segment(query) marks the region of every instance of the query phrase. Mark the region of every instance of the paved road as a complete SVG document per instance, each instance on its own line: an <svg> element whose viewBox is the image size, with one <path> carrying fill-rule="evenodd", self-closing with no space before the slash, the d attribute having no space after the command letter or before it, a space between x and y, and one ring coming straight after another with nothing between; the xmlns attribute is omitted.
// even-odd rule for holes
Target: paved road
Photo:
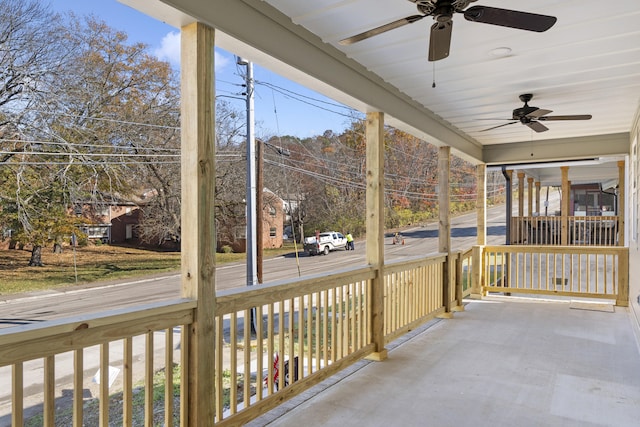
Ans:
<svg viewBox="0 0 640 427"><path fill-rule="evenodd" d="M0 328L12 327L75 315L121 308L134 305L180 297L179 273L171 273L123 281L68 288L55 291L48 291L0 300ZM300 252L297 258L294 253L271 259L264 260L263 267L264 282L310 275L342 268L360 263L364 264L365 256L364 249L365 241L356 241L356 250L335 252L328 255L307 256L304 252ZM438 226L436 222L422 226L417 226L403 231L404 245L393 245L391 234L385 237L385 259L390 260L436 252L438 248ZM452 250L467 249L476 243L476 213L453 218L452 223ZM246 286L246 267L243 263L219 266L216 275L216 289L223 290ZM505 231L505 215L503 206L488 210L487 231L489 243L503 243Z"/></svg>

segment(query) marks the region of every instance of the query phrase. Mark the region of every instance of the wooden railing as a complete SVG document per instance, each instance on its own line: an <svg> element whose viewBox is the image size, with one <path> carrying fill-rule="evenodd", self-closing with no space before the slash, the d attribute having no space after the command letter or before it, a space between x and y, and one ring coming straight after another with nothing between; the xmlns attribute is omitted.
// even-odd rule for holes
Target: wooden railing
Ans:
<svg viewBox="0 0 640 427"><path fill-rule="evenodd" d="M236 425L245 423L323 380L373 352L371 310L371 286L377 271L371 267L344 270L333 274L267 284L253 289L222 293L217 299L217 321L216 372L225 374L216 376L216 418L219 425ZM433 256L400 261L384 265L384 334L386 343L444 312L443 274L448 258L442 253ZM257 319L252 332L250 318Z"/></svg>
<svg viewBox="0 0 640 427"><path fill-rule="evenodd" d="M9 369L10 384L2 384L12 390L11 424L22 425L28 408L24 408L25 388L41 387L41 401L35 409L43 415L41 425L54 426L54 420L69 416L69 424L83 425L84 391L93 388L98 398L99 425L120 424L129 426L144 423L170 426L188 419L189 399L198 399L185 393L191 347L184 339L196 317L196 301L178 300L144 307L0 330L0 371ZM320 276L312 276L219 293L215 305L215 369L209 384L215 389L214 413L217 425L237 425L245 423L374 352L372 309L372 286L380 271L367 265ZM577 296L615 299L619 305L625 305L628 298L628 250L616 247L579 247L479 246L450 257L444 254L389 263L382 267L384 343L388 342L436 316L444 317L462 306L462 298L473 293L474 297L491 292ZM60 414L62 389L70 383L73 397L69 414ZM43 372L42 380L31 384L24 373L33 371L35 362ZM123 373L113 385L111 375L114 367ZM110 402L121 401L120 414L115 414ZM157 393L164 392L164 403L158 404ZM98 385L90 379L99 368ZM163 378L158 384L158 370Z"/></svg>
<svg viewBox="0 0 640 427"><path fill-rule="evenodd" d="M461 252L458 259L457 278L457 289L460 289L461 294L460 298L466 298L472 295L472 285L473 269L474 265L473 260L473 248L468 249L468 250Z"/></svg>
<svg viewBox="0 0 640 427"><path fill-rule="evenodd" d="M567 244L585 246L614 246L618 244L618 216L569 216L567 220ZM524 217L512 217L511 222L511 244L542 245L561 245L562 216L526 216Z"/></svg>
<svg viewBox="0 0 640 427"><path fill-rule="evenodd" d="M174 343L174 328L192 324L195 301L179 300L94 315L89 315L0 330L0 367L2 378L10 378L2 387L12 391L11 426L23 426L28 409L24 407L25 389L38 388L41 399L36 412L41 416L40 426L64 425L83 426L85 389L92 391L98 396L97 418L89 423L107 426L110 422L129 426L143 422L172 426L180 413L174 406L174 369L178 378L184 379L189 368L187 355ZM123 372L118 387L123 393L116 399L109 399L112 383L117 372ZM172 403L159 408L154 400L154 394L164 389L164 402ZM73 404L61 411L56 408L65 407L61 402L70 400L64 393L71 393ZM114 400L119 402L120 413L114 414L110 407ZM140 363L133 355L134 347L144 360ZM43 372L40 380L25 373ZM157 346L156 338L163 340ZM162 379L157 381L160 370ZM61 424L61 417L68 421ZM64 384L64 390L57 384ZM142 400L133 397L144 396Z"/></svg>
<svg viewBox="0 0 640 427"><path fill-rule="evenodd" d="M370 305L371 281L377 272L371 267L345 270L333 274L267 284L254 288L222 293L217 299L216 316L216 420L219 425L241 425L281 403L285 399L298 394L365 356L373 350L370 331Z"/></svg>
<svg viewBox="0 0 640 427"><path fill-rule="evenodd" d="M385 265L384 284L384 292L385 342L392 341L401 335L415 328L415 326L435 317L445 311L443 296L443 277L447 259L446 255L442 254L427 258L407 260Z"/></svg>
<svg viewBox="0 0 640 427"><path fill-rule="evenodd" d="M143 307L0 330L0 376L4 369L12 392L11 425L21 425L33 411L42 414L41 425L51 426L63 419L74 425L86 424L84 392L91 389L100 417L92 422L105 426L115 423L121 425L183 425L189 408L186 383L190 348L184 339L195 318L196 301L178 300ZM372 267L360 267L320 276L312 276L220 293L215 300L215 376L210 379L215 390L215 416L217 425L239 425L252 419L372 353L372 281L379 272ZM447 298L451 306L461 305L462 285L458 271L463 271L460 254L453 255L450 263L444 253L424 258L406 260L385 265L383 270L385 343L446 311ZM40 404L24 408L25 388L33 388L36 382L42 389ZM35 367L44 371L42 380L26 380ZM460 284L444 287L446 270L452 271L451 281ZM159 390L164 390L164 398L158 399ZM158 383L159 370L163 379Z"/></svg>
<svg viewBox="0 0 640 427"><path fill-rule="evenodd" d="M597 247L575 246L556 247L518 246L486 246L482 248L480 280L483 294L490 292L565 296L570 297L584 297L615 300L617 305L624 306L628 305L628 248L620 247Z"/></svg>

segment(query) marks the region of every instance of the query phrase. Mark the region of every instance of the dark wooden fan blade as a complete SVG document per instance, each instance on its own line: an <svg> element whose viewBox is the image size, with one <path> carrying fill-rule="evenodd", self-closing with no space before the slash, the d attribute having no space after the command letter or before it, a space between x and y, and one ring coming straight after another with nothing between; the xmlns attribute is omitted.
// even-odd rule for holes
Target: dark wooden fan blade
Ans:
<svg viewBox="0 0 640 427"><path fill-rule="evenodd" d="M526 113L526 117L535 118L541 118L547 114L551 113L552 111L553 110L539 109L534 109L536 110L532 111L527 114Z"/></svg>
<svg viewBox="0 0 640 427"><path fill-rule="evenodd" d="M539 120L549 121L570 120L590 120L592 117L592 115L555 115L557 116L552 116L540 117Z"/></svg>
<svg viewBox="0 0 640 427"><path fill-rule="evenodd" d="M428 15L412 15L375 28L353 36L340 41L339 44L344 45L350 45L354 43L358 42L394 29L401 27L405 25L413 23L422 19Z"/></svg>
<svg viewBox="0 0 640 427"><path fill-rule="evenodd" d="M532 121L528 123L525 123L526 125L527 126L536 132L540 133L548 130L548 128L542 124L536 121Z"/></svg>
<svg viewBox="0 0 640 427"><path fill-rule="evenodd" d="M435 22L431 27L428 61L435 61L443 59L449 56L453 21L447 21L445 22Z"/></svg>
<svg viewBox="0 0 640 427"><path fill-rule="evenodd" d="M483 132L499 128L505 126L513 124L518 123L518 121L514 121L507 123L496 126L489 128L481 130L480 132Z"/></svg>
<svg viewBox="0 0 640 427"><path fill-rule="evenodd" d="M544 32L553 26L557 19L556 17L504 9L482 6L473 6L463 12L466 20L483 23L507 27L538 32Z"/></svg>

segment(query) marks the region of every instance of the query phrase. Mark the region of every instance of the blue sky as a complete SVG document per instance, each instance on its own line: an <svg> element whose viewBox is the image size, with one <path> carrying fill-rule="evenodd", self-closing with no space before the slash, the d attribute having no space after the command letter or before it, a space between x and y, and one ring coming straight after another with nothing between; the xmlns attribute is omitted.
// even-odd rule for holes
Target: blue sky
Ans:
<svg viewBox="0 0 640 427"><path fill-rule="evenodd" d="M338 107L336 102L292 82L261 67L260 64L254 63L254 78L256 82L255 99L256 136L264 138L279 135L294 135L302 138L322 134L326 129L339 133L348 126L347 109ZM142 42L150 46L150 52L178 67L179 63L179 30L147 16L114 0L42 0L58 12L72 12L79 16L83 16L91 14L105 21L110 27L127 32L130 42ZM242 97L240 85L244 83L235 63L234 54L220 49L216 49L216 87L217 95ZM245 100L226 98L224 99L243 111L246 107Z"/></svg>

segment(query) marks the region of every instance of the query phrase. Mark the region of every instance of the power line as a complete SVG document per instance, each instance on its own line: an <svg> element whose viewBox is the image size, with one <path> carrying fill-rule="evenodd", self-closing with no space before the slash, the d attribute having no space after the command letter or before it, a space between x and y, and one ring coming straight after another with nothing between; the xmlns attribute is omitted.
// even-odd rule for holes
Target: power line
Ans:
<svg viewBox="0 0 640 427"><path fill-rule="evenodd" d="M56 115L74 118L84 118L82 119L101 121L110 122L120 124L126 124L140 126L159 128L165 129L176 130L180 130L180 126L173 126L152 124L120 120L106 118L92 117L85 117L80 115L76 115L65 113L55 112L51 112L39 110L33 110L43 114Z"/></svg>
<svg viewBox="0 0 640 427"><path fill-rule="evenodd" d="M129 150L133 149L140 150L173 151L180 151L180 148L168 148L146 147L130 146L90 144L82 143L55 142L51 141L27 140L0 139L0 142L7 142L28 144L47 145L73 147L101 148L120 149L125 149Z"/></svg>
<svg viewBox="0 0 640 427"><path fill-rule="evenodd" d="M71 152L46 152L24 151L0 151L0 154L13 155L27 155L50 156L71 156L94 157L154 157L180 157L180 154L147 154L125 153L93 153Z"/></svg>

